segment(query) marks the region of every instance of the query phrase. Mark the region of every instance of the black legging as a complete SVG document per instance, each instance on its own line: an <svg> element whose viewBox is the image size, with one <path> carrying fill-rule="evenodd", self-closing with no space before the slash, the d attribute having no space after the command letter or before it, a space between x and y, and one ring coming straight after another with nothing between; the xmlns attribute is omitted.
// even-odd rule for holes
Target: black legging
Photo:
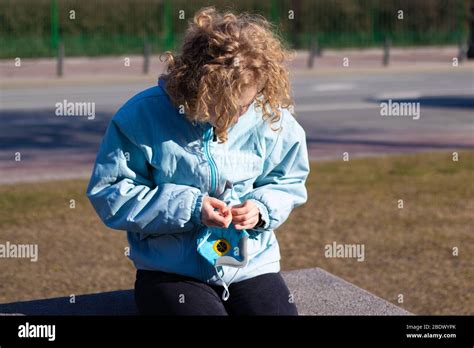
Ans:
<svg viewBox="0 0 474 348"><path fill-rule="evenodd" d="M135 300L140 314L145 315L298 315L297 310L287 287L280 273L268 273L236 283L232 283L229 288L231 297L226 301L221 300L223 290L222 286L209 285L190 277L158 271L152 271L138 270L135 285Z"/></svg>

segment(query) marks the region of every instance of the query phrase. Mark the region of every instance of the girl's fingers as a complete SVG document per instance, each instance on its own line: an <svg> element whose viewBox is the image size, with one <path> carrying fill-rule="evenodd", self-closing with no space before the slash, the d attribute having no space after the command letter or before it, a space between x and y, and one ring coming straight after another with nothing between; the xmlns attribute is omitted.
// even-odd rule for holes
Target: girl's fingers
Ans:
<svg viewBox="0 0 474 348"><path fill-rule="evenodd" d="M250 200L247 200L243 203L239 204L232 207L231 211L233 216L240 216L248 214L250 214L249 216L255 215L251 212L257 211L257 215L258 213L258 208L256 204Z"/></svg>
<svg viewBox="0 0 474 348"><path fill-rule="evenodd" d="M227 216L228 213L230 213L230 209L225 202L215 198L211 197L206 200L207 201L206 208L213 212L217 211L219 213Z"/></svg>
<svg viewBox="0 0 474 348"><path fill-rule="evenodd" d="M213 208L217 208L222 211L223 210L227 208L227 204L225 202L215 198L211 197L210 202L210 203Z"/></svg>
<svg viewBox="0 0 474 348"><path fill-rule="evenodd" d="M230 207L220 200L214 199L211 204L211 211L209 212L207 225L211 227L227 228L231 222L234 223L236 229L249 229L256 225L258 221L259 211L258 207L248 201L237 206Z"/></svg>
<svg viewBox="0 0 474 348"><path fill-rule="evenodd" d="M235 215L243 215L248 213L256 207L255 203L249 200L246 200L245 202L235 205L232 208L232 214Z"/></svg>
<svg viewBox="0 0 474 348"><path fill-rule="evenodd" d="M243 215L232 215L232 221L235 223L245 223L245 221L250 220L256 217L258 217L259 211L257 207L255 210L253 210L250 212Z"/></svg>
<svg viewBox="0 0 474 348"><path fill-rule="evenodd" d="M236 206L232 208L232 214L235 215L243 215L249 212L251 208L246 206L242 207Z"/></svg>
<svg viewBox="0 0 474 348"><path fill-rule="evenodd" d="M244 223L237 224L236 223L235 228L239 230L246 229L250 229L254 227L257 224L258 220L258 216L257 218L253 218L244 222Z"/></svg>
<svg viewBox="0 0 474 348"><path fill-rule="evenodd" d="M232 216L229 211L225 216L221 214L218 212L213 212L210 219L217 224L221 226L218 227L228 227L232 220Z"/></svg>

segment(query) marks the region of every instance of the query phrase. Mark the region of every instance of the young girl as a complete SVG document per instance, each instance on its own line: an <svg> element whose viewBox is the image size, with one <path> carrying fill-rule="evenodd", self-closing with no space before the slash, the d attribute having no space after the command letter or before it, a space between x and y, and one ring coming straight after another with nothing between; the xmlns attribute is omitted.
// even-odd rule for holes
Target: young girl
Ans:
<svg viewBox="0 0 474 348"><path fill-rule="evenodd" d="M297 315L297 310L280 272L280 253L274 230L283 224L293 209L307 202L305 183L309 170L305 132L288 110L292 103L287 69L283 65L287 52L267 21L260 16L223 14L212 8L204 8L197 13L187 29L181 55L175 58L168 52L168 72L160 77L158 85L139 93L122 106L110 122L99 150L87 193L100 218L112 229L126 230L131 252L130 257L136 268L135 299L140 314L192 315Z"/></svg>

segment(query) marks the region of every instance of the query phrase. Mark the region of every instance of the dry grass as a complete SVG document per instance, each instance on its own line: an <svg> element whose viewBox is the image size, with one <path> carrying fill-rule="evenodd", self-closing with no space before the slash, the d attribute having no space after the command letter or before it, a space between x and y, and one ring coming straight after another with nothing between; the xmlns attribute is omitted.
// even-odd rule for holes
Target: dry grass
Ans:
<svg viewBox="0 0 474 348"><path fill-rule="evenodd" d="M321 267L396 304L398 294L403 294L404 302L400 306L419 314L474 314L474 259L473 214L474 190L473 178L474 166L474 152L460 152L460 162L452 162L449 152L406 156L314 163L307 184L309 199L307 204L295 210L291 217L277 232L282 252L282 268L286 270L298 268ZM85 196L86 181L62 181L46 183L0 186L0 243L38 243L40 252L39 262L33 263L26 259L0 259L0 302L4 302L132 288L134 279L134 268L123 252L127 244L125 233L108 229L102 225ZM324 246L333 242L342 243L361 243L365 245L365 262L359 262L354 259L332 259L324 257ZM397 209L397 199L404 199L404 209ZM459 247L459 257L452 256L452 247ZM75 210L69 207L71 198L75 200Z"/></svg>
<svg viewBox="0 0 474 348"><path fill-rule="evenodd" d="M396 303L398 294L403 294L404 302L401 306L417 314L474 314L474 308L474 266L473 210L474 194L473 189L474 153L461 153L459 162L452 162L450 155L442 153L337 162L315 164L308 182L309 200L305 206L297 209L289 222L278 234L282 247L284 269L318 266L366 289L391 302ZM334 241L341 243L363 243L365 247L365 262L358 262L354 259L332 259L324 257L324 246ZM397 209L397 199L404 199L404 209ZM460 251L458 258L452 255L452 247L458 247Z"/></svg>

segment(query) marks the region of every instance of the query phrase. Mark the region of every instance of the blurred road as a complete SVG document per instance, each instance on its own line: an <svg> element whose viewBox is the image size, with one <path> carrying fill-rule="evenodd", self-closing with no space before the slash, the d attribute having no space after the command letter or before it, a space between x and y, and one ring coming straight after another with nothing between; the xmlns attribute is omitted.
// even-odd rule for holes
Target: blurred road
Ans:
<svg viewBox="0 0 474 348"><path fill-rule="evenodd" d="M323 76L316 79L309 77L301 77L294 81L297 117L306 130L311 157L317 159L341 158L343 152L348 152L352 155L361 156L422 151L457 149L474 149L474 76L472 71L459 72L453 69L453 71L412 73ZM411 117L381 117L380 103L389 100L401 102L420 102L420 118L416 120Z"/></svg>
<svg viewBox="0 0 474 348"><path fill-rule="evenodd" d="M474 149L474 77L472 69L453 68L447 69L417 72L412 71L364 72L319 75L299 73L293 76L293 84L297 118L306 131L310 156L315 160L341 158L344 151L355 157L400 153L411 153L421 151ZM61 84L3 87L0 96L0 173L0 183L8 183L58 178L88 177L99 144L108 122L119 106L136 93L154 83L141 81L117 83L97 81L93 83ZM380 113L380 102L389 100L403 102L420 102L420 119L415 120L411 117L383 117ZM55 104L64 100L71 102L95 102L95 119L84 117L59 117L55 115ZM21 153L21 161L14 161L16 151Z"/></svg>

